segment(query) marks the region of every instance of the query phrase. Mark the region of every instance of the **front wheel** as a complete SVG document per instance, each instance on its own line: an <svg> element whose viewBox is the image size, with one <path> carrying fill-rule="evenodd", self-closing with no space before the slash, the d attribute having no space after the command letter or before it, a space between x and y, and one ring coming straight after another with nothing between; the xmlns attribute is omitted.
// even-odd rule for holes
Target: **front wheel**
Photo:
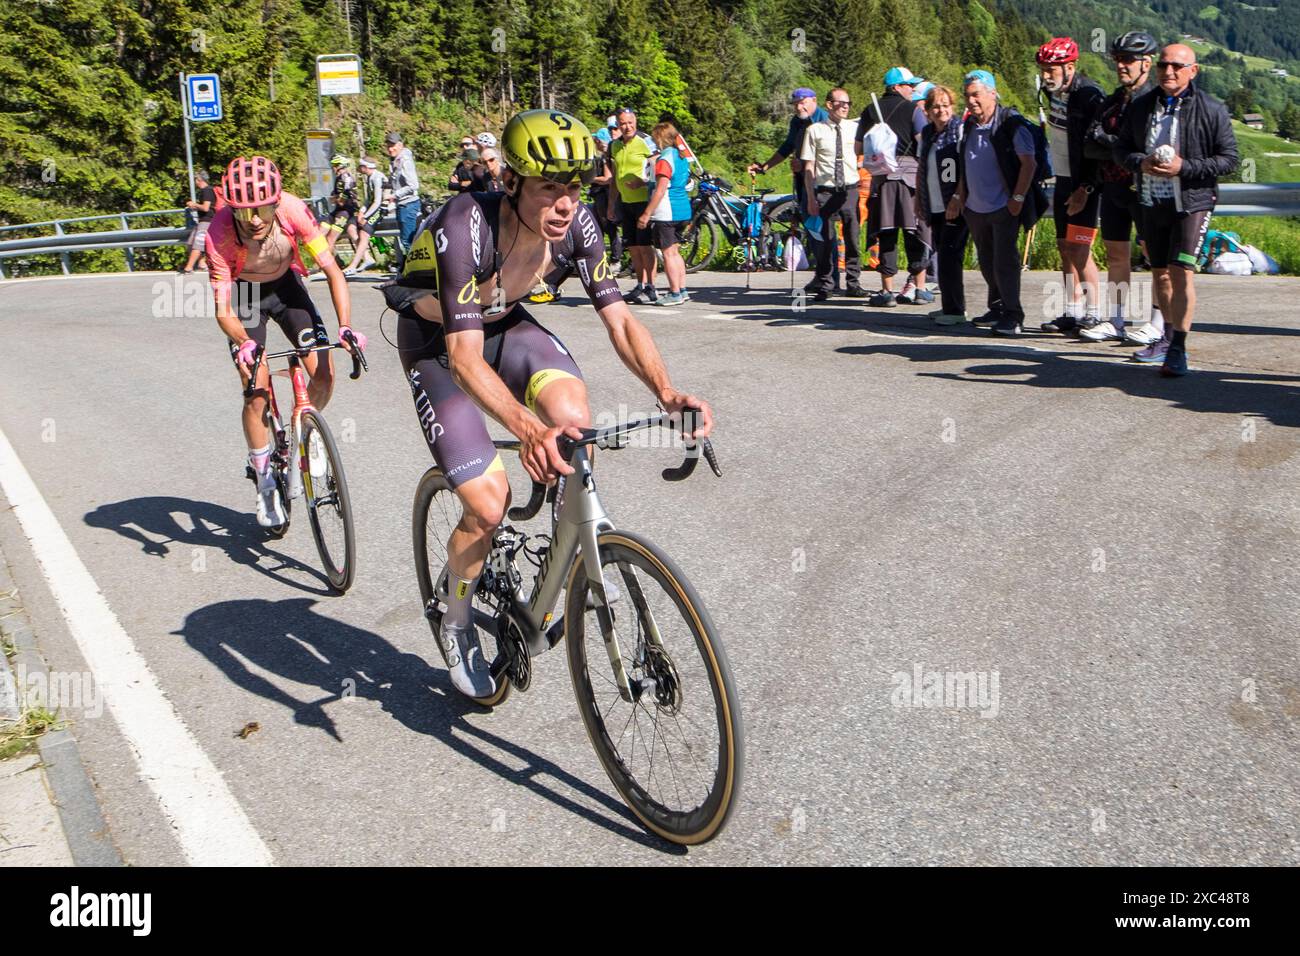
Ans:
<svg viewBox="0 0 1300 956"><path fill-rule="evenodd" d="M610 604L612 626L635 701L624 700L613 676L601 621L606 606L593 592L582 560L576 561L567 587L565 633L570 670L577 702L590 739L607 774L627 804L647 828L673 843L692 845L710 840L722 830L736 804L743 767L743 734L738 702L726 655L700 599L671 560L654 545L626 531L608 531L597 536L603 579L616 589Z"/></svg>
<svg viewBox="0 0 1300 956"><path fill-rule="evenodd" d="M315 410L308 410L302 415L302 439L308 465L303 471L304 490L309 518L319 555L330 583L338 593L346 593L354 578L356 561L354 524L347 484L338 447L326 423ZM313 476L311 463L313 442L319 442L318 460L324 464L320 476Z"/></svg>

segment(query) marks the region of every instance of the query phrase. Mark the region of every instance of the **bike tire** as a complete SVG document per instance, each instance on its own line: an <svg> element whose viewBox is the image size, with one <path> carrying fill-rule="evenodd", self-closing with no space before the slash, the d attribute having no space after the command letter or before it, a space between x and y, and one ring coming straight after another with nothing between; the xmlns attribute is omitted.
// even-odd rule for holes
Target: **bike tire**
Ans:
<svg viewBox="0 0 1300 956"><path fill-rule="evenodd" d="M685 261L687 274L695 273L708 267L715 258L720 245L719 228L716 222L706 217L702 216L689 224L683 232L681 247L681 252Z"/></svg>
<svg viewBox="0 0 1300 956"><path fill-rule="evenodd" d="M429 605L435 594L435 575L439 574L446 559L446 541L461 516L461 506L450 484L439 468L431 467L422 476L415 495L412 514L412 528L413 554L422 608L445 666L450 667L440 636L441 613ZM512 684L497 662L501 655L494 633L480 624L479 629L485 656L492 658L497 688L491 696L470 699L484 707L498 707L508 696ZM476 595L474 604L479 615L487 615L489 611Z"/></svg>
<svg viewBox="0 0 1300 956"><path fill-rule="evenodd" d="M802 245L807 249L808 245L806 236L801 236L802 225L794 200L788 200L774 206L763 219L763 234L761 238L763 260L771 259L771 268L782 271L786 271L783 257L776 255L774 245L778 237L784 247L788 247L791 238L799 236Z"/></svg>
<svg viewBox="0 0 1300 956"><path fill-rule="evenodd" d="M674 683L681 691L675 710L652 695L628 706L610 678L598 608L587 608L589 587L584 561L578 559L571 570L566 598L565 639L575 695L588 735L601 763L627 805L647 829L676 844L693 845L711 840L723 830L738 802L744 762L743 731L736 691L724 650L702 602L675 564L657 547L638 535L623 531L606 531L597 536L603 576L623 585L623 592L614 602L614 624L630 681L651 674L639 661L647 621L659 635L669 661L670 688ZM664 785L654 774L655 758L660 755L659 717L666 714L676 725L678 735L685 739L679 716L689 693L692 705L699 696L703 705L694 711L716 730L716 741L700 747L686 746L687 755L698 771L703 760L716 759L716 767L697 775L697 782L704 785L704 794L697 804L678 809L663 803ZM662 755L670 767L668 775L678 799L688 804L695 797L681 797L681 781L667 745L669 726L666 720ZM635 774L637 730L642 730L641 751L648 759L645 781ZM637 710L651 717L647 699L654 710L649 750ZM635 614L636 643L628 645L628 621L618 622ZM630 760L618 749L633 724ZM681 616L670 639L663 636L672 612ZM625 724L622 720L623 707L632 710ZM593 682L593 667L599 674L599 682ZM688 714L686 723L699 727ZM588 649L597 656L589 663ZM652 584L655 598L646 593ZM658 784L660 797L652 792Z"/></svg>
<svg viewBox="0 0 1300 956"><path fill-rule="evenodd" d="M345 593L354 581L356 567L354 519L346 479L338 446L324 419L313 409L302 414L302 437L304 454L299 458L299 468L307 462L310 436L313 432L319 434L325 449L327 466L324 493L317 487L308 467L303 468L304 495L309 519L319 555L330 585L340 594ZM336 519L342 541L334 542L332 532L327 535L326 524L333 528Z"/></svg>

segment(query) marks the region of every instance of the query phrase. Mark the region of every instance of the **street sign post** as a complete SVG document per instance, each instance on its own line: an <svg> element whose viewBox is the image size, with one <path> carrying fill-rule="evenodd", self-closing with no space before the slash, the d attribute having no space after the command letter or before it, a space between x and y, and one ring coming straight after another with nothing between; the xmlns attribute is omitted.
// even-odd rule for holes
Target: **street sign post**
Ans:
<svg viewBox="0 0 1300 956"><path fill-rule="evenodd" d="M180 93L190 195L191 201L196 199L190 128L190 122L208 122L221 120L223 116L219 77L215 74L204 74L188 75L182 72L179 76Z"/></svg>

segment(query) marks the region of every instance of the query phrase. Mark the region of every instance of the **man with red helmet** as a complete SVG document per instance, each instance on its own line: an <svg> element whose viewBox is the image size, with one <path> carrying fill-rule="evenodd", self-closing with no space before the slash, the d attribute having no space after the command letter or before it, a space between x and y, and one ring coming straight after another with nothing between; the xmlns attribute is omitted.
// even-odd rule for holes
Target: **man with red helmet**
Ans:
<svg viewBox="0 0 1300 956"><path fill-rule="evenodd" d="M1100 159L1085 152L1088 131L1105 98L1099 85L1076 72L1079 48L1071 38L1059 36L1042 45L1037 54L1042 94L1046 97L1048 120L1047 132L1055 176L1053 212L1067 295L1064 315L1041 326L1044 332L1068 332L1100 323L1099 273L1090 250L1097 230L1100 204Z"/></svg>
<svg viewBox="0 0 1300 956"><path fill-rule="evenodd" d="M238 157L229 164L222 181L227 205L216 213L205 240L218 324L229 340L229 351L246 386L256 349L266 346L267 319L273 319L293 345L305 347L330 341L325 326L301 279L307 274L297 246L302 242L326 274L344 345L351 352L350 301L347 283L315 218L301 199L282 190L281 174L275 163L263 156ZM242 420L257 488L257 521L266 528L284 525L286 517L270 468L271 440L264 422L269 375L265 364L261 364L254 396L245 399ZM305 354L302 363L310 377L309 394L314 407L324 408L332 394L335 373L329 352ZM325 453L323 446L308 449L313 474L324 473ZM364 336L356 333L355 342L364 349Z"/></svg>

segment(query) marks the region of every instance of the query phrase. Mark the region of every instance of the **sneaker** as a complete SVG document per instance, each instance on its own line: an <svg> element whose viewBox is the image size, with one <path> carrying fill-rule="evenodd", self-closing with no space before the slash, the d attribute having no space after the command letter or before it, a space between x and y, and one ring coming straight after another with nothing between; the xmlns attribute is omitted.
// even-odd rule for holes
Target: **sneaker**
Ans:
<svg viewBox="0 0 1300 956"><path fill-rule="evenodd" d="M940 312L935 319L936 324L946 326L953 326L965 324L969 321L967 316L964 313L958 314L941 313Z"/></svg>
<svg viewBox="0 0 1300 956"><path fill-rule="evenodd" d="M1137 345L1149 346L1161 339L1162 333L1157 330L1152 323L1147 323L1139 327L1127 327L1124 334L1125 341Z"/></svg>
<svg viewBox="0 0 1300 956"><path fill-rule="evenodd" d="M444 616L440 629L439 641L449 669L449 676L454 687L465 696L477 699L491 696L496 691L496 684L491 674L489 662L485 660L477 629L472 623L464 627L451 625Z"/></svg>
<svg viewBox="0 0 1300 956"><path fill-rule="evenodd" d="M1163 338L1160 338L1130 356L1130 360L1143 364L1160 364L1164 362L1171 343Z"/></svg>
<svg viewBox="0 0 1300 956"><path fill-rule="evenodd" d="M626 303L633 304L642 304L644 300L645 290L643 286L638 283L634 288L623 294L623 298Z"/></svg>
<svg viewBox="0 0 1300 956"><path fill-rule="evenodd" d="M1044 323L1040 327L1040 331L1048 333L1058 333L1067 334L1076 328L1078 324L1078 320L1071 316L1063 315L1055 319Z"/></svg>
<svg viewBox="0 0 1300 956"><path fill-rule="evenodd" d="M686 301L682 294L678 292L671 292L652 300L652 303L658 306L674 306L679 305Z"/></svg>
<svg viewBox="0 0 1300 956"><path fill-rule="evenodd" d="M825 289L818 289L813 296L813 301L820 302L828 301L830 297L830 291Z"/></svg>
<svg viewBox="0 0 1300 956"><path fill-rule="evenodd" d="M269 469L264 475L258 476L256 513L258 524L263 527L274 528L283 526L287 521L278 486L273 473Z"/></svg>
<svg viewBox="0 0 1300 956"><path fill-rule="evenodd" d="M917 288L914 293L914 300L916 304L931 304L935 301L935 297L933 293L921 288Z"/></svg>
<svg viewBox="0 0 1300 956"><path fill-rule="evenodd" d="M1103 321L1099 315L1095 314L1089 314L1079 320L1073 334L1080 335L1084 330L1093 329L1101 325Z"/></svg>
<svg viewBox="0 0 1300 956"><path fill-rule="evenodd" d="M1100 342L1112 340L1121 342L1124 338L1122 326L1117 328L1114 321L1102 321L1095 325L1081 328L1079 334L1082 339L1094 342Z"/></svg>
<svg viewBox="0 0 1300 956"><path fill-rule="evenodd" d="M683 303L691 301L691 297L689 291L683 288L681 291L676 294L680 297L680 301Z"/></svg>
<svg viewBox="0 0 1300 956"><path fill-rule="evenodd" d="M313 480L317 481L325 478L327 470L327 461L325 445L319 432L313 429L309 435L308 446L309 471Z"/></svg>
<svg viewBox="0 0 1300 956"><path fill-rule="evenodd" d="M892 308L897 306L897 302L894 293L882 289L871 297L867 302L871 307L878 308Z"/></svg>
<svg viewBox="0 0 1300 956"><path fill-rule="evenodd" d="M859 287L848 288L844 295L849 298L867 298L870 294L868 291Z"/></svg>
<svg viewBox="0 0 1300 956"><path fill-rule="evenodd" d="M342 275L346 278L348 278L356 276L358 270L353 268L344 268L342 271Z"/></svg>
<svg viewBox="0 0 1300 956"><path fill-rule="evenodd" d="M915 299L916 287L913 281L909 278L905 284L902 290L897 296L897 302L901 304L906 304L910 305L915 303Z"/></svg>
<svg viewBox="0 0 1300 956"><path fill-rule="evenodd" d="M992 326L991 332L996 335L1012 337L1019 336L1022 332L1022 321L1012 316L1005 316Z"/></svg>
<svg viewBox="0 0 1300 956"><path fill-rule="evenodd" d="M1168 349L1160 371L1163 376L1170 377L1177 377L1187 375L1189 370L1185 348L1178 348L1171 345Z"/></svg>
<svg viewBox="0 0 1300 956"><path fill-rule="evenodd" d="M990 311L972 320L972 325L979 326L994 326L1004 318L1001 312Z"/></svg>
<svg viewBox="0 0 1300 956"><path fill-rule="evenodd" d="M556 301L557 295L547 288L539 292L528 295L527 299L530 303L537 304L544 304Z"/></svg>

